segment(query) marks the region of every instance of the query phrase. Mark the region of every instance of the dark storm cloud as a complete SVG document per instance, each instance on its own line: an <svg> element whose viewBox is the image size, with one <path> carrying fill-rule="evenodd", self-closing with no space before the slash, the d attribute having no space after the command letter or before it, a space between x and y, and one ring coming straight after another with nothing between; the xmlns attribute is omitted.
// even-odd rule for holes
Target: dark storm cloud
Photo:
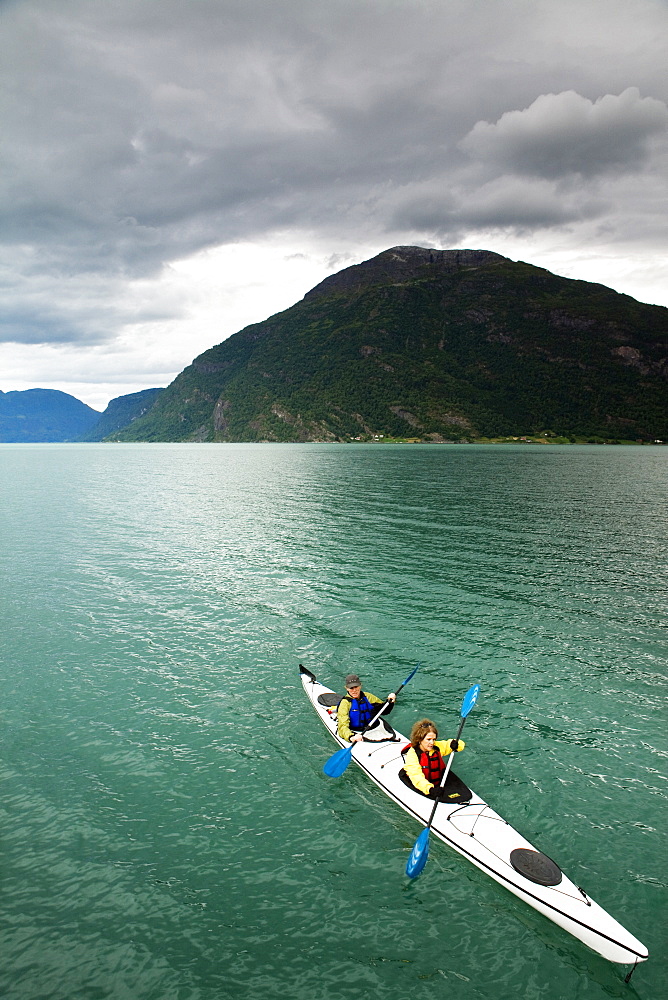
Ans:
<svg viewBox="0 0 668 1000"><path fill-rule="evenodd" d="M86 329L77 330L76 323L72 315L58 316L53 308L45 308L34 302L18 300L15 307L4 305L0 319L0 341L18 344L60 344L72 342L74 332L78 339L85 339L87 343L92 344L107 339L110 333L109 328L102 334L98 331L91 331L86 323Z"/></svg>
<svg viewBox="0 0 668 1000"><path fill-rule="evenodd" d="M431 199L424 194L400 206L393 215L396 226L416 229L433 227L443 242L458 243L474 227L485 229L511 230L519 234L566 225L601 216L608 206L605 200L591 196L585 191L545 181L528 180L509 176L503 176L485 184L481 184L471 191L462 191L457 199L433 195Z"/></svg>
<svg viewBox="0 0 668 1000"><path fill-rule="evenodd" d="M122 282L157 275L166 263L208 247L282 231L301 231L340 251L343 244L446 241L453 245L483 225L533 232L600 217L608 222L613 241L620 207L628 230L637 186L659 175L658 149L667 116L658 38L666 13L654 0L578 0L500 0L480 6L463 0L293 0L269 3L258 0L116 0L112 5L72 0L20 0L0 7L1 80L6 96L2 121L4 157L0 186L0 257L10 285L15 275L14 317L2 327L4 337L84 340L110 336L125 312L117 300L104 306L100 280L109 281L108 296L122 299ZM597 178L610 173L629 182L610 195L596 188ZM52 293L33 296L26 282L33 275Z"/></svg>
<svg viewBox="0 0 668 1000"><path fill-rule="evenodd" d="M30 274L31 267L26 267L27 280L24 275L6 281L0 288L2 307L0 311L0 341L21 344L65 344L76 341L90 345L104 343L112 339L120 328L126 325L170 321L183 314L180 302L158 302L135 293L131 295L124 280L105 277L95 282L88 276L71 276L67 279L50 275Z"/></svg>

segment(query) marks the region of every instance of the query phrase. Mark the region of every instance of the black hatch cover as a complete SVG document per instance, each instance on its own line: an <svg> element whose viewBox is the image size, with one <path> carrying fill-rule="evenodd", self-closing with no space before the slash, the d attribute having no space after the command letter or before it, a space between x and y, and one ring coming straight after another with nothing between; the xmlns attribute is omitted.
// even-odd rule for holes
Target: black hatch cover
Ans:
<svg viewBox="0 0 668 1000"><path fill-rule="evenodd" d="M518 872L535 883L545 886L557 885L562 881L563 873L557 864L543 853L525 848L513 849L510 855L510 861L513 868Z"/></svg>
<svg viewBox="0 0 668 1000"><path fill-rule="evenodd" d="M341 696L333 692L328 692L319 695L317 699L318 703L326 707L333 707L337 706L341 700Z"/></svg>

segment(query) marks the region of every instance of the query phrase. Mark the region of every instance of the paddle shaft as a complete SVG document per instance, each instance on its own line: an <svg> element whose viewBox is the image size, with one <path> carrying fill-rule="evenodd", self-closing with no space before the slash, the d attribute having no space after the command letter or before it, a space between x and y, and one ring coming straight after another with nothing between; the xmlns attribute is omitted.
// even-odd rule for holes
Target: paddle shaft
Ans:
<svg viewBox="0 0 668 1000"><path fill-rule="evenodd" d="M444 786L451 768L454 755L456 751L451 750L444 773L438 787L437 794L426 829L430 828L438 805L440 801L438 797L438 793ZM458 741L464 728L467 716L463 716L461 720L455 740Z"/></svg>

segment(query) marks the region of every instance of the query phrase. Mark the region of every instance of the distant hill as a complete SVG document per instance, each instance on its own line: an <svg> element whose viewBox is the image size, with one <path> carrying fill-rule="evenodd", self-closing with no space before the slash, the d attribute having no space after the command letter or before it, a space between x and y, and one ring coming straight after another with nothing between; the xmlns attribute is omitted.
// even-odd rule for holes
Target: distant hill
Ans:
<svg viewBox="0 0 668 1000"><path fill-rule="evenodd" d="M243 330L202 354L159 396L150 411L110 438L127 441L324 441L396 437L427 441L458 440L543 434L598 440L668 440L668 309L644 304L603 286L556 276L543 269L484 250L434 250L398 246L324 280L293 307Z"/></svg>
<svg viewBox="0 0 668 1000"><path fill-rule="evenodd" d="M129 425L148 412L164 388L150 388L142 391L113 398L92 428L80 438L81 441L98 442Z"/></svg>
<svg viewBox="0 0 668 1000"><path fill-rule="evenodd" d="M0 392L0 441L6 443L52 442L75 441L98 421L100 413L69 394L56 390L36 388L22 391Z"/></svg>

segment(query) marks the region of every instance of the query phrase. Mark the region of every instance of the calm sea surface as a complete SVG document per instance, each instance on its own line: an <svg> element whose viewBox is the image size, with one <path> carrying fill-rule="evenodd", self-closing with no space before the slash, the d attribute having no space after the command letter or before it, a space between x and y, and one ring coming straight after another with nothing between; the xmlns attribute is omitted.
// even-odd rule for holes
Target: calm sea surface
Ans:
<svg viewBox="0 0 668 1000"><path fill-rule="evenodd" d="M2 995L5 1000L335 1000L642 998L658 1000L666 983L666 646L668 535L668 448L496 446L178 445L1 445L0 449L2 796ZM408 883L403 868L419 827L352 766L338 781L324 777L321 766L335 748L301 692L300 660L333 688L353 669L377 695L396 688L418 660L423 667L401 696L393 720L404 733L424 713L454 732L463 693L477 680L484 690L466 728L467 750L457 762L462 777L648 946L652 957L623 985L626 970L595 955L436 841L421 879Z"/></svg>

